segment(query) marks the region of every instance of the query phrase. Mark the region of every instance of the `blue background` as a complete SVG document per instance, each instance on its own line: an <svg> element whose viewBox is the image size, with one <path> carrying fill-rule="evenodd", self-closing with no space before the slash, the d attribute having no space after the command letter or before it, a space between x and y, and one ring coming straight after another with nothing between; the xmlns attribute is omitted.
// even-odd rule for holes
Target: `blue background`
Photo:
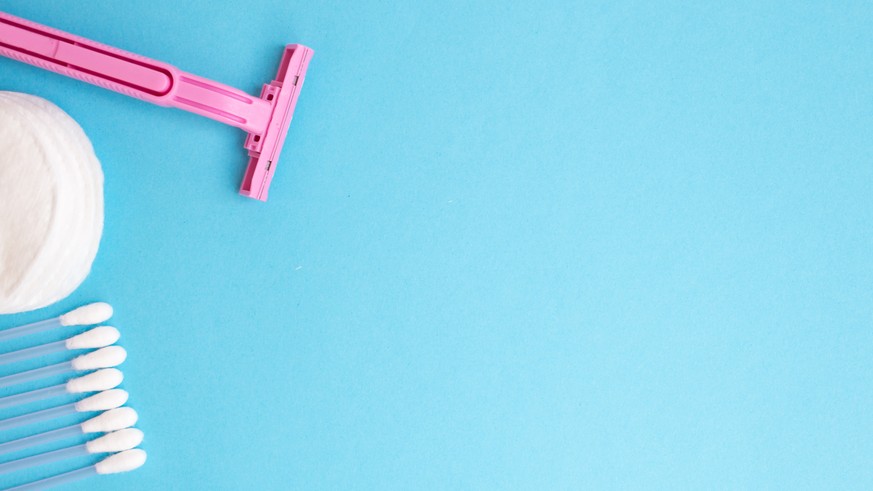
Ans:
<svg viewBox="0 0 873 491"><path fill-rule="evenodd" d="M0 318L1 327L49 317L93 299L112 301L130 358L123 366L151 460L137 473L87 480L69 490L602 489L868 489L873 487L873 325L873 6L863 1L827 2L449 2L152 1L144 2L21 0L0 3L8 12L111 44L256 93L274 75L283 43L304 42L316 52L267 205L235 195L245 163L242 132L184 112L156 107L8 60L0 60L0 88L42 95L72 114L91 136L106 173L106 230L92 276L72 298L38 313ZM73 461L14 478L19 482L83 464Z"/></svg>

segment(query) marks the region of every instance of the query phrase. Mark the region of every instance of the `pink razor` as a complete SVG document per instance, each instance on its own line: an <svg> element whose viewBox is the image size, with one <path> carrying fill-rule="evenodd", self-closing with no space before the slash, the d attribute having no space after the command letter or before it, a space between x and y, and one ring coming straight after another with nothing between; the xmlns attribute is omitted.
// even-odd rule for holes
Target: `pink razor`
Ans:
<svg viewBox="0 0 873 491"><path fill-rule="evenodd" d="M288 131L313 50L301 45L289 45L285 47L276 79L263 87L260 97L254 97L240 90L181 71L174 67L0 12L0 55L30 64L159 105L183 109L242 129L248 133L244 147L248 150L250 161L242 183L240 194L263 201L267 200L269 187Z"/></svg>

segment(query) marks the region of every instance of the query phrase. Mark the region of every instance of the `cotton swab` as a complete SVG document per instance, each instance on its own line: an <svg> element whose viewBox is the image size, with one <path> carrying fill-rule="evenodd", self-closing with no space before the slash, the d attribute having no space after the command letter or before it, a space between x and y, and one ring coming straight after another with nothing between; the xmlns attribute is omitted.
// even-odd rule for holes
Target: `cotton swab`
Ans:
<svg viewBox="0 0 873 491"><path fill-rule="evenodd" d="M4 341L27 335L43 332L61 327L83 325L95 325L106 321L113 316L113 309L108 303L95 303L81 307L59 317L35 323L8 329L0 331L0 341Z"/></svg>
<svg viewBox="0 0 873 491"><path fill-rule="evenodd" d="M129 398L129 394L121 389L111 389L94 395L77 402L6 419L0 421L0 431L5 431L68 415L76 414L78 412L88 412L105 411L123 406Z"/></svg>
<svg viewBox="0 0 873 491"><path fill-rule="evenodd" d="M119 369L109 368L96 371L84 376L72 379L63 384L0 398L0 410L12 407L71 394L78 394L92 392L99 392L115 388L123 382L123 374Z"/></svg>
<svg viewBox="0 0 873 491"><path fill-rule="evenodd" d="M116 328L108 326L100 326L78 335L64 340L0 355L0 365L11 363L62 352L68 350L96 349L112 345L120 339L120 332Z"/></svg>
<svg viewBox="0 0 873 491"><path fill-rule="evenodd" d="M105 412L80 424L42 433L0 444L0 456L43 444L88 434L101 433L107 433L131 427L138 421L138 414L134 409L127 407L120 407Z"/></svg>
<svg viewBox="0 0 873 491"><path fill-rule="evenodd" d="M132 471L144 465L147 459L147 453L140 449L132 449L112 455L103 460L95 465L87 467L31 483L10 488L6 491L43 491L59 485L67 484L78 480L96 475L114 474Z"/></svg>
<svg viewBox="0 0 873 491"><path fill-rule="evenodd" d="M70 361L2 377L0 377L0 388L4 388L38 379L62 374L73 371L78 372L118 366L125 361L127 354L124 348L117 346L109 346L75 358Z"/></svg>
<svg viewBox="0 0 873 491"><path fill-rule="evenodd" d="M57 461L96 454L121 452L135 448L142 442L144 436L141 430L133 428L129 428L107 434L83 444L32 456L0 464L0 474L6 474L20 470L49 464Z"/></svg>

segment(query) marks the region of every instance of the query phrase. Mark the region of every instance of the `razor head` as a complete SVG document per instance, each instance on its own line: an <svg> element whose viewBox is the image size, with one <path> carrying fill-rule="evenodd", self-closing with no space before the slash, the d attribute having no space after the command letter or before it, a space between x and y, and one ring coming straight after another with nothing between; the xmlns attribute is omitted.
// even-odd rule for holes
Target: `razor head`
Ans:
<svg viewBox="0 0 873 491"><path fill-rule="evenodd" d="M291 123L298 98L304 82L309 62L313 54L313 50L303 45L293 44L285 47L276 79L263 87L260 98L272 104L272 110L267 129L263 134L249 134L244 146L249 152L250 159L240 191L241 195L263 201L267 201L269 188Z"/></svg>

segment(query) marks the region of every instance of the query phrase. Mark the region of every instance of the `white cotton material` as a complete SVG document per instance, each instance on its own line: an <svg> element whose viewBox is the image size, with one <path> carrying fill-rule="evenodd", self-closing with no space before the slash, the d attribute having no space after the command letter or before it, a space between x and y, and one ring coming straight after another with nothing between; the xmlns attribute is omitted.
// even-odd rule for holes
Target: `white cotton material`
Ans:
<svg viewBox="0 0 873 491"><path fill-rule="evenodd" d="M133 428L128 428L106 434L106 435L90 441L85 444L87 451L92 454L121 452L135 448L143 441L144 435L141 430Z"/></svg>
<svg viewBox="0 0 873 491"><path fill-rule="evenodd" d="M75 403L75 409L79 412L105 411L121 407L127 402L129 395L127 392L121 389L111 389L94 395Z"/></svg>
<svg viewBox="0 0 873 491"><path fill-rule="evenodd" d="M83 371L114 367L120 365L126 360L127 354L126 350L119 346L109 346L75 358L71 362L72 368L77 371Z"/></svg>
<svg viewBox="0 0 873 491"><path fill-rule="evenodd" d="M20 313L45 307L65 298L81 284L89 273L98 249L103 227L103 173L90 141L78 124L58 107L44 99L24 94L0 91L0 314Z"/></svg>
<svg viewBox="0 0 873 491"><path fill-rule="evenodd" d="M105 433L119 430L131 427L138 421L138 414L134 409L127 407L122 407L109 410L98 416L86 421L80 425L84 434L95 433Z"/></svg>
<svg viewBox="0 0 873 491"><path fill-rule="evenodd" d="M144 465L147 459L147 455L145 451L140 449L132 449L112 455L93 466L98 474L111 474L127 472L137 469Z"/></svg>
<svg viewBox="0 0 873 491"><path fill-rule="evenodd" d="M112 306L106 303L99 302L84 306L74 310L60 317L60 321L62 326L93 325L109 320L112 316L114 312Z"/></svg>
<svg viewBox="0 0 873 491"><path fill-rule="evenodd" d="M97 392L112 389L117 387L123 382L123 375L120 370L113 368L106 368L87 375L69 380L66 384L66 392L73 394L92 392Z"/></svg>
<svg viewBox="0 0 873 491"><path fill-rule="evenodd" d="M120 339L120 333L117 328L109 326L100 326L79 335L70 338L66 340L65 345L68 350L92 349L106 347L112 345Z"/></svg>

